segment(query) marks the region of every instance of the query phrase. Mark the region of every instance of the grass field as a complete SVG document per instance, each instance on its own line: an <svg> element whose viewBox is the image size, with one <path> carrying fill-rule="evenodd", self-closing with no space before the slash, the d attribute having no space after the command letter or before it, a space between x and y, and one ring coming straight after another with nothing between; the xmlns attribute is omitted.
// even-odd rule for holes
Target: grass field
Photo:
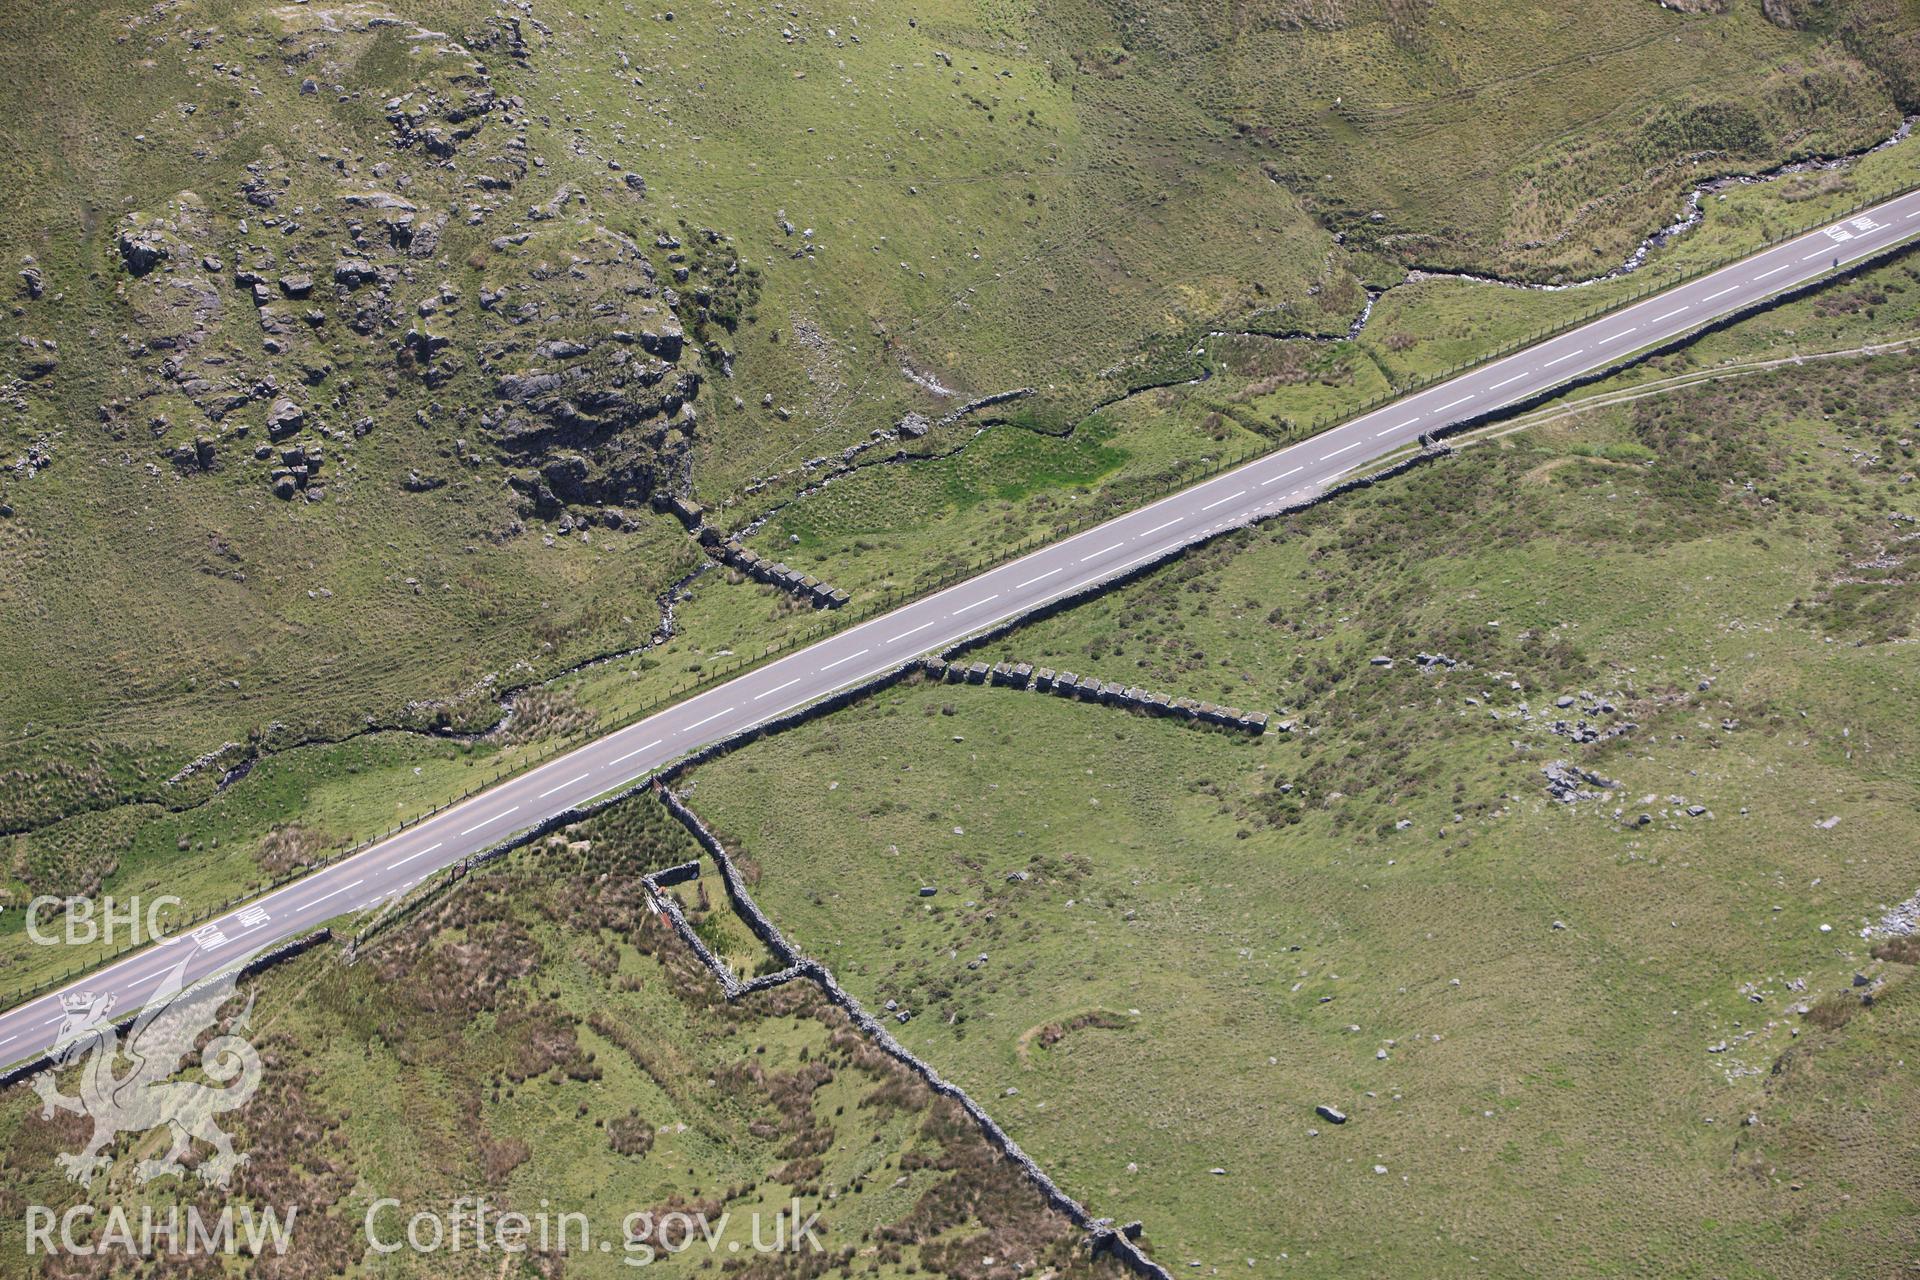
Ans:
<svg viewBox="0 0 1920 1280"><path fill-rule="evenodd" d="M1280 713L1297 727L1259 742L993 688L907 687L701 769L691 799L755 867L760 905L865 1000L896 999L915 1012L904 1039L984 1099L1024 1145L1103 1213L1142 1218L1162 1261L1311 1273L1761 1275L1893 1274L1913 1246L1912 1144L1895 1118L1906 1086L1883 1054L1905 1032L1882 1006L1834 1031L1829 1011L1857 1007L1852 975L1897 979L1906 966L1873 959L1859 931L1920 882L1909 831L1915 795L1911 587L1862 587L1854 565L1903 552L1914 443L1905 423L1911 361L1894 357L1782 372L1591 414L1483 447L1285 524L1224 541L1109 597L1015 633L986 652ZM1790 1048L1789 1063L1876 1062L1850 1108L1797 1067L1769 1075ZM1560 759L1619 782L1600 798L1553 803L1541 770ZM1580 719L1634 729L1583 747L1551 726ZM1806 1204L1843 1206L1846 1231L1827 1230ZM1422 670L1416 653L1444 653L1459 665Z"/></svg>
<svg viewBox="0 0 1920 1280"><path fill-rule="evenodd" d="M271 973L257 985L249 1032L265 1063L259 1094L223 1122L252 1161L236 1173L231 1195L166 1178L140 1187L130 1175L141 1144L125 1143L94 1200L128 1207L193 1204L214 1215L222 1204L297 1210L288 1255L258 1265L276 1276L615 1276L648 1262L672 1274L708 1273L718 1261L742 1276L936 1274L1007 1280L1018 1274L1096 1275L1069 1225L1046 1210L1034 1190L995 1161L974 1127L868 1044L809 986L793 986L729 1006L690 954L648 910L638 875L698 853L655 801L645 798L579 833L591 846L555 847L484 873L370 944L349 968L327 947ZM9 1274L55 1274L44 1268L126 1260L28 1257L22 1227L27 1203L63 1208L89 1194L63 1181L53 1156L78 1144L85 1126L40 1120L37 1099L23 1086L0 1098L6 1152L0 1248ZM511 1254L463 1250L374 1252L363 1225L372 1210L381 1243L401 1241L413 1213L448 1216L459 1197L485 1198L490 1213L583 1214L591 1245ZM649 1251L628 1214L705 1213L718 1243L679 1254ZM752 1243L774 1241L773 1215L798 1204L800 1221L817 1212L822 1254L757 1255ZM186 1274L194 1262L160 1259L135 1267L154 1274ZM691 885L686 902L709 932Z"/></svg>
<svg viewBox="0 0 1920 1280"><path fill-rule="evenodd" d="M1094 505L1115 506L1182 467L1289 432L1628 286L1545 295L1446 283L1390 291L1361 343L1279 359L1281 384L1252 395L1223 362L1209 384L1137 395L1082 424L1090 405L1205 368L1188 349L1209 326L1342 332L1360 305L1359 279L1389 283L1415 261L1536 275L1606 263L1670 216L1684 182L1884 137L1905 97L1903 21L1872 6L1786 32L1747 12L1688 17L1627 0L1575 33L1540 15L1285 5L1257 13L1077 3L1037 13L951 0L826 11L553 12L519 24L472 0L320 12L228 0L169 9L7 15L4 136L21 162L0 203L0 232L18 259L2 421L11 468L0 482L0 602L4 608L0 829L18 832L125 804L182 804L162 780L222 743L337 741L371 728L486 724L493 691L645 644L659 623L657 598L698 560L690 542L639 498L686 484L734 527L784 504L800 480L749 483L859 443L909 410L937 417L966 397L1030 385L1037 393L976 441L966 417L916 446L943 459L853 477L784 508L762 537L853 590L911 582ZM592 437L531 430L499 387L537 362L515 330L533 307L571 338L614 341L609 306L653 336L672 312L687 345L595 413ZM651 699L717 651L763 646L799 623L763 590L710 575L684 613L689 635L640 677L597 669L578 686L608 712ZM1734 252L1786 221L1898 181L1911 148L1896 147L1847 172L1735 190L1659 261ZM260 420L276 396L304 406L318 503L273 497ZM599 346L579 364L601 386L625 377ZM164 254L136 275L126 236ZM375 196L415 206L404 235Z"/></svg>

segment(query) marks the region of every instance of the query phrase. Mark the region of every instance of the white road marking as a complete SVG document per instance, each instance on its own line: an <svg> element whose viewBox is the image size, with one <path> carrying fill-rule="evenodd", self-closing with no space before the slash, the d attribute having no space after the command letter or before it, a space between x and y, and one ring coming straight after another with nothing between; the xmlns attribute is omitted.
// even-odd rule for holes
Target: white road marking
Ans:
<svg viewBox="0 0 1920 1280"><path fill-rule="evenodd" d="M3 1045L12 1041L18 1038L17 1033L16 1035L7 1037L3 1039L0 1039L0 1045Z"/></svg>
<svg viewBox="0 0 1920 1280"><path fill-rule="evenodd" d="M333 890L309 903L308 907L315 906L331 898L357 887L365 881L361 879Z"/></svg>
<svg viewBox="0 0 1920 1280"><path fill-rule="evenodd" d="M464 836L509 815L517 810L521 806L515 805L491 817L485 819L473 826L458 833Z"/></svg>
<svg viewBox="0 0 1920 1280"><path fill-rule="evenodd" d="M760 700L773 695L800 682L801 677L796 677L779 686L754 696L753 700ZM915 630L925 629L923 628L917 628Z"/></svg>
<svg viewBox="0 0 1920 1280"><path fill-rule="evenodd" d="M864 649L822 666L820 670L824 672L863 656L871 650Z"/></svg>
<svg viewBox="0 0 1920 1280"><path fill-rule="evenodd" d="M657 739L614 760L606 767L616 766L633 757L660 744L664 739Z"/></svg>
<svg viewBox="0 0 1920 1280"><path fill-rule="evenodd" d="M1413 425L1419 421L1420 414L1408 419L1401 423L1396 425L1392 430L1398 430Z"/></svg>
<svg viewBox="0 0 1920 1280"><path fill-rule="evenodd" d="M566 788L586 779L590 775L581 775L540 794L535 798L544 799Z"/></svg>
<svg viewBox="0 0 1920 1280"><path fill-rule="evenodd" d="M1441 406L1432 412L1439 413L1444 412L1461 404L1465 403L1473 398L1472 394L1455 400L1446 405Z"/></svg>
<svg viewBox="0 0 1920 1280"><path fill-rule="evenodd" d="M1301 466L1297 466L1286 472L1261 482L1262 487L1278 482L1294 474L1303 469Z"/></svg>
<svg viewBox="0 0 1920 1280"><path fill-rule="evenodd" d="M1636 331L1639 326L1630 326L1630 327L1602 340L1603 343L1611 343L1627 336Z"/></svg>
<svg viewBox="0 0 1920 1280"><path fill-rule="evenodd" d="M1125 544L1117 543L1089 555L1080 559L1078 563L1086 563L1119 548Z"/></svg>
<svg viewBox="0 0 1920 1280"><path fill-rule="evenodd" d="M1136 536L1138 538L1144 538L1180 523L1186 517L1176 517Z"/></svg>
<svg viewBox="0 0 1920 1280"><path fill-rule="evenodd" d="M1356 441L1322 456L1319 460L1323 462L1345 452L1357 447L1362 442Z"/></svg>
<svg viewBox="0 0 1920 1280"><path fill-rule="evenodd" d="M1792 265L1790 264L1783 264L1768 271L1753 277L1755 281L1767 278L1787 269Z"/></svg>
<svg viewBox="0 0 1920 1280"><path fill-rule="evenodd" d="M909 637L934 625L934 622L930 621L900 634L889 639L888 644L894 643ZM764 694L758 696L761 697L767 696ZM794 683L794 681L790 681L789 684ZM783 685L782 688L787 687Z"/></svg>
<svg viewBox="0 0 1920 1280"><path fill-rule="evenodd" d="M730 706L686 727L682 732L697 729L714 720L731 712L734 708Z"/></svg>
<svg viewBox="0 0 1920 1280"><path fill-rule="evenodd" d="M1824 248L1806 256L1801 261L1810 261L1826 255L1828 251Z"/></svg>
<svg viewBox="0 0 1920 1280"><path fill-rule="evenodd" d="M1016 585L1014 589L1022 589L1033 584L1062 571L1063 565L1050 570Z"/></svg>
<svg viewBox="0 0 1920 1280"><path fill-rule="evenodd" d="M1723 289L1709 296L1702 300L1704 302L1709 302L1734 291L1740 286L1736 285Z"/></svg>
<svg viewBox="0 0 1920 1280"><path fill-rule="evenodd" d="M1657 318L1647 323L1653 324L1657 324L1669 319L1680 314L1690 308L1686 305L1684 305Z"/></svg>
<svg viewBox="0 0 1920 1280"><path fill-rule="evenodd" d="M1494 384L1488 390L1497 390L1505 386L1517 381L1526 376L1524 372L1510 377L1499 383Z"/></svg>
<svg viewBox="0 0 1920 1280"><path fill-rule="evenodd" d="M1243 489L1204 506L1200 509L1205 512L1245 495L1246 491Z"/></svg>
<svg viewBox="0 0 1920 1280"><path fill-rule="evenodd" d="M956 616L985 604L999 597L997 592L953 611L949 616Z"/></svg>
<svg viewBox="0 0 1920 1280"><path fill-rule="evenodd" d="M397 867L440 848L444 842L438 842L433 845L418 851L394 862L392 866Z"/></svg>
<svg viewBox="0 0 1920 1280"><path fill-rule="evenodd" d="M1583 349L1577 349L1545 362L1542 367L1551 367L1580 354Z"/></svg>

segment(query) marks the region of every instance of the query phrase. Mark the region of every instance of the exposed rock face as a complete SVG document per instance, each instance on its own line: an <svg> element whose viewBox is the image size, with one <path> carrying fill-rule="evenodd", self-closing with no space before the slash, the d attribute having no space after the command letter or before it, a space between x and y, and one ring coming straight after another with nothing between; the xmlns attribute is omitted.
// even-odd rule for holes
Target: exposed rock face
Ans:
<svg viewBox="0 0 1920 1280"><path fill-rule="evenodd" d="M263 142L231 167L207 166L206 186L129 213L112 230L110 257L128 375L98 412L109 439L146 446L150 466L196 476L221 464L242 469L280 496L316 498L315 460L284 459L278 446L308 431L349 453L376 418L415 422L460 470L495 468L487 488L504 481L522 498L504 536L522 532L526 515L560 519L573 506L573 528L684 485L705 371L731 359L720 340L745 318L759 279L718 232L682 227L637 239L602 225L600 204L631 214L646 180L622 169L597 182L543 175L530 154L529 131L544 126L490 71L533 58L519 19L501 15L460 36L414 29L397 94L363 101L334 82L407 20L377 5L284 10L275 40L244 70L213 45L184 42L197 73L237 80ZM312 112L316 96L369 115L370 130L346 130L298 148L276 139L269 112ZM438 466L375 478L384 492L427 494L453 478ZM63 362L49 341L20 362L24 384L61 382ZM49 280L31 257L19 259L21 306L47 292ZM451 283L481 276L470 300ZM335 483L353 484L359 468L341 465Z"/></svg>
<svg viewBox="0 0 1920 1280"><path fill-rule="evenodd" d="M155 230L130 227L120 231L116 244L121 257L128 271L136 277L144 276L170 255L165 237Z"/></svg>
<svg viewBox="0 0 1920 1280"><path fill-rule="evenodd" d="M283 396L275 398L270 406L266 417L265 424L270 437L277 440L298 431L305 424L305 411L293 401Z"/></svg>

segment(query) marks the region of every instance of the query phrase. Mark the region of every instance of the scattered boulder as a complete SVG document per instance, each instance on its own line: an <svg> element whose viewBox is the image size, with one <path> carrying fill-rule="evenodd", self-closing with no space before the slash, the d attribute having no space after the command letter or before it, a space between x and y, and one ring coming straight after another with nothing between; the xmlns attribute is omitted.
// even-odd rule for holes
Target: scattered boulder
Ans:
<svg viewBox="0 0 1920 1280"><path fill-rule="evenodd" d="M156 231L130 227L121 230L117 239L117 248L128 271L137 278L146 275L170 255L165 238Z"/></svg>
<svg viewBox="0 0 1920 1280"><path fill-rule="evenodd" d="M297 432L305 423L305 411L289 398L282 396L275 398L270 405L266 420L266 428L271 439L277 440Z"/></svg>

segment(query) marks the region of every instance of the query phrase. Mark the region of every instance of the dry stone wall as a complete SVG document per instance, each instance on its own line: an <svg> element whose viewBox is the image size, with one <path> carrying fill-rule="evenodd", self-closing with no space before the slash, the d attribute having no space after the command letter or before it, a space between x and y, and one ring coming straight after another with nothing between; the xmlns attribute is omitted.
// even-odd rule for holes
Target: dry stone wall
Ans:
<svg viewBox="0 0 1920 1280"><path fill-rule="evenodd" d="M873 1042L919 1077L932 1091L959 1104L1001 1156L1017 1166L1050 1206L1089 1233L1087 1244L1094 1255L1109 1254L1136 1274L1156 1280L1172 1280L1170 1272L1147 1256L1133 1237L1139 1233L1138 1223L1118 1230L1109 1219L1097 1218L1058 1185L971 1096L905 1047L851 995L825 966L797 951L751 898L728 851L707 825L672 790L660 785L654 790L668 810L694 837L720 871L733 909L784 967L781 971L742 984L693 933L677 901L664 887L699 875L699 863L686 863L642 879L652 902L716 977L729 1000L797 978L812 981Z"/></svg>
<svg viewBox="0 0 1920 1280"><path fill-rule="evenodd" d="M1244 712L1238 708L1164 693L1026 663L951 662L935 655L921 660L921 668L934 680L1033 691L1123 709L1241 731L1258 737L1266 731L1270 716L1264 712Z"/></svg>

